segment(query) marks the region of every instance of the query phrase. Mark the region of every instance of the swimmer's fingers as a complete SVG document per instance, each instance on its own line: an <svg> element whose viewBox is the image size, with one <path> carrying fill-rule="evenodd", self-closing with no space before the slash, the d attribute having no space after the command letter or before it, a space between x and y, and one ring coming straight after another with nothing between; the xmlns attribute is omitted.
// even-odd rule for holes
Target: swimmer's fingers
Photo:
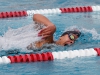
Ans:
<svg viewBox="0 0 100 75"><path fill-rule="evenodd" d="M56 28L53 26L49 26L41 30L38 34L39 36L46 35L51 35L55 32Z"/></svg>
<svg viewBox="0 0 100 75"><path fill-rule="evenodd" d="M46 32L50 33L50 34L55 32L55 29L47 27L47 28L42 29L38 34L46 33Z"/></svg>
<svg viewBox="0 0 100 75"><path fill-rule="evenodd" d="M45 28L43 29L37 34L41 36L43 32L46 32L44 31L48 29Z"/></svg>
<svg viewBox="0 0 100 75"><path fill-rule="evenodd" d="M44 35L52 35L53 33L49 30L50 31L46 30L41 34Z"/></svg>
<svg viewBox="0 0 100 75"><path fill-rule="evenodd" d="M41 37L44 39L50 37L52 35L48 32L46 32L42 34L41 33Z"/></svg>
<svg viewBox="0 0 100 75"><path fill-rule="evenodd" d="M46 35L42 36L42 39L44 39L51 36L52 35Z"/></svg>
<svg viewBox="0 0 100 75"><path fill-rule="evenodd" d="M52 34L54 33L49 30L45 30L45 32L44 30L42 34L39 35L46 38L52 36L50 35L54 35Z"/></svg>

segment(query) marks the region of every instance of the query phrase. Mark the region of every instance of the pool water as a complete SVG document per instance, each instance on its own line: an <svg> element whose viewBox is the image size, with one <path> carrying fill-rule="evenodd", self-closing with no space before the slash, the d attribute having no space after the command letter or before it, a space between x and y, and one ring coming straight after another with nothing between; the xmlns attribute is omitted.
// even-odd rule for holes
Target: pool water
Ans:
<svg viewBox="0 0 100 75"><path fill-rule="evenodd" d="M68 58L51 61L40 62L24 63L5 64L0 64L0 74L3 75L99 75L100 67L100 57L96 57L92 56L90 57L85 57L69 59ZM81 37L76 41L74 45L64 47L58 46L52 49L44 49L40 51L36 51L42 53L40 52L52 51L50 52L57 51L63 51L74 50L91 48L100 47L100 25L99 27L100 21L100 12L90 12L86 13L69 13L53 15L44 15L48 18L56 25L57 29L57 30L54 35L54 39L57 40L62 33L67 30L74 29L79 29L82 33ZM0 56L5 55L7 55L6 52L10 50L14 50L18 49L19 50L19 54L28 53L31 51L26 50L25 49L26 44L23 44L30 41L29 38L26 38L26 36L28 37L33 35L36 35L31 32L35 31L31 29L32 23L33 25L32 16L27 16L29 17L24 17L10 18L0 19L0 41L1 39L0 48ZM23 10L44 9L65 7L80 6L95 5L99 5L100 3L100 1L98 0L94 1L94 0L71 0L50 0L52 1L44 0L15 0L9 0L11 1L5 0L0 0L0 11L10 11ZM33 53L37 53L33 51L32 51ZM12 55L13 54L8 54L8 55ZM28 34L29 32L31 34ZM14 35L16 36L13 36ZM34 42L34 39L33 40Z"/></svg>

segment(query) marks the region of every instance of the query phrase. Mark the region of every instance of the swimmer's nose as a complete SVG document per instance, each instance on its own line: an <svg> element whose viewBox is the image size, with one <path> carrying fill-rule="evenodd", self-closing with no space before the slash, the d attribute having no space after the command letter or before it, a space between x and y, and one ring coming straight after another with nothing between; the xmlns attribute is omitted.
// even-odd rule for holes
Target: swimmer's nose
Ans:
<svg viewBox="0 0 100 75"><path fill-rule="evenodd" d="M69 41L65 44L70 45L71 45L75 42L73 41Z"/></svg>

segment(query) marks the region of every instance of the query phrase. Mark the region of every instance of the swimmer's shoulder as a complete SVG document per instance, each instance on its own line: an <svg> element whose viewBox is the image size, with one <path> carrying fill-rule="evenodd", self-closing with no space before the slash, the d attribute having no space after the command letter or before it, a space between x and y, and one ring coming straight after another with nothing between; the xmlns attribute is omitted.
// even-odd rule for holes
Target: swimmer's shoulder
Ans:
<svg viewBox="0 0 100 75"><path fill-rule="evenodd" d="M34 43L32 43L29 45L27 47L28 50L34 50L36 48L40 48L44 45L47 44L51 44L55 41L53 41L53 36L51 36L45 39L43 39Z"/></svg>
<svg viewBox="0 0 100 75"><path fill-rule="evenodd" d="M37 46L38 48L43 46L45 44L50 44L54 42L53 37L54 36L51 36L45 39L42 39L42 40L35 43L36 44L36 48Z"/></svg>

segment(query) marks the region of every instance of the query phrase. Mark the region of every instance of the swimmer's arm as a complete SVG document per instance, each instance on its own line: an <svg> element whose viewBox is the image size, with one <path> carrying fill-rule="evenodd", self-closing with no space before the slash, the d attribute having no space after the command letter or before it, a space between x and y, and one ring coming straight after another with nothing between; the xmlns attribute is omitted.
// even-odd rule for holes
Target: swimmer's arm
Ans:
<svg viewBox="0 0 100 75"><path fill-rule="evenodd" d="M50 25L54 25L49 19L44 16L40 14L34 14L33 16L33 20L40 23L44 24L46 26Z"/></svg>
<svg viewBox="0 0 100 75"><path fill-rule="evenodd" d="M43 29L37 34L40 36L42 36L43 39L48 38L52 36L53 36L54 32L56 31L56 27L49 19L44 16L40 14L34 14L33 19L35 21L43 24L47 27Z"/></svg>

